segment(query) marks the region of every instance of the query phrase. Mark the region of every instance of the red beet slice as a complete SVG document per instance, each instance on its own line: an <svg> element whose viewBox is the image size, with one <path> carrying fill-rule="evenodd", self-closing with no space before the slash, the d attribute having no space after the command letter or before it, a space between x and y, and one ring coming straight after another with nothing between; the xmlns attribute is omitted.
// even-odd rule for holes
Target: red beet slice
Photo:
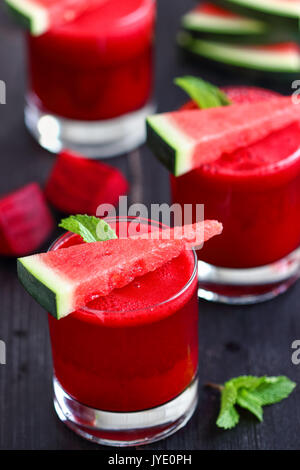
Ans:
<svg viewBox="0 0 300 470"><path fill-rule="evenodd" d="M18 256L29 254L33 252L40 247L47 238L49 238L54 226L54 222L45 200L44 194L37 183L31 183L5 196L0 199L0 255Z"/></svg>
<svg viewBox="0 0 300 470"><path fill-rule="evenodd" d="M82 214L95 215L97 207L102 203L116 205L120 196L126 194L128 190L128 183L122 173L117 169L101 162L84 158L74 152L64 151L58 156L46 186L46 196L53 206L65 213L72 214L80 213Z"/></svg>

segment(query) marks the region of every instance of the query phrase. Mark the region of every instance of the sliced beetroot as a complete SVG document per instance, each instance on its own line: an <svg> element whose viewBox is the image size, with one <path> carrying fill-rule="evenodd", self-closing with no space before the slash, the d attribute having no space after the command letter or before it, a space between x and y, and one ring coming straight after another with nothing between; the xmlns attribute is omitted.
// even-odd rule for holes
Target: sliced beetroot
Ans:
<svg viewBox="0 0 300 470"><path fill-rule="evenodd" d="M18 256L30 254L36 250L49 238L54 226L54 222L42 191L37 183L31 183L5 196L0 199L0 255Z"/></svg>
<svg viewBox="0 0 300 470"><path fill-rule="evenodd" d="M128 182L119 170L111 166L98 161L87 159L73 152L67 151L63 151L58 157L46 185L46 197L54 207L67 214L74 214L78 213L91 215L95 215L97 207L102 203L116 205L120 196L126 194L128 190Z"/></svg>

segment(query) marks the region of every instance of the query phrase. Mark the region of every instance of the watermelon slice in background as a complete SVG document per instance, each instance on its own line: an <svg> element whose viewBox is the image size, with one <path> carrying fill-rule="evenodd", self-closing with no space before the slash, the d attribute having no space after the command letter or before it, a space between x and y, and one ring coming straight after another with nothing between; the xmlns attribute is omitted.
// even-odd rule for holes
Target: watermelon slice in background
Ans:
<svg viewBox="0 0 300 470"><path fill-rule="evenodd" d="M300 118L300 108L292 101L291 97L275 97L269 100L263 100L257 103L235 104L228 106L197 110L186 110L166 113L152 116L147 119L148 144L160 160L177 176L184 174L203 164L211 162L221 157L222 153L230 153L262 139L271 133L286 126Z"/></svg>
<svg viewBox="0 0 300 470"><path fill-rule="evenodd" d="M73 152L68 151L64 151L58 156L46 185L45 193L47 198L52 205L63 213L72 214L79 213L91 215L95 215L97 207L102 203L116 205L120 196L128 193L128 182L119 170L111 166L95 160L89 160Z"/></svg>
<svg viewBox="0 0 300 470"><path fill-rule="evenodd" d="M270 32L270 28L267 23L243 16L234 13L209 2L202 2L189 11L182 17L181 22L182 27L189 32L197 37L201 37L205 39L214 40L218 40L226 42L249 43L256 43L263 42L269 39Z"/></svg>
<svg viewBox="0 0 300 470"><path fill-rule="evenodd" d="M251 17L265 20L269 23L281 29L285 28L299 32L300 7L299 0L214 0L214 2L223 7L237 13Z"/></svg>
<svg viewBox="0 0 300 470"><path fill-rule="evenodd" d="M197 224L185 227L183 239L174 238L162 240L150 238L131 238L113 239L101 242L85 243L58 250L18 259L18 276L25 289L49 312L56 318L59 319L84 306L93 298L97 296L106 296L114 289L123 287L135 279L159 268L169 261L179 256L193 237L198 238L195 232L203 230L203 221L200 228ZM207 231L203 232L203 240L221 233L222 225L215 221L204 221L209 225ZM178 235L178 227L171 233Z"/></svg>
<svg viewBox="0 0 300 470"><path fill-rule="evenodd" d="M224 173L227 167L230 172L234 169L238 172L240 167L243 170L250 170L265 162L265 157L267 153L269 162L278 162L296 153L299 149L300 121L296 121L287 126L272 133L260 140L244 148L239 149L230 154L223 154L221 158L211 166L207 164L204 171L213 171L217 169L219 164ZM229 86L221 88L232 103L252 103L264 100L269 100L281 95L272 90L250 86ZM195 101L189 101L180 109L200 109Z"/></svg>
<svg viewBox="0 0 300 470"><path fill-rule="evenodd" d="M264 21L253 18L251 15L247 16L241 15L213 3L204 1L189 11L182 17L181 24L184 30L199 38L227 43L246 44L260 44L277 43L285 41L293 40L297 41L300 33L289 28L285 29L278 27L273 27L268 21Z"/></svg>
<svg viewBox="0 0 300 470"><path fill-rule="evenodd" d="M24 26L30 30L31 34L36 35L40 35L52 28L74 20L83 13L88 10L91 10L108 0L26 0L4 0L12 13Z"/></svg>
<svg viewBox="0 0 300 470"><path fill-rule="evenodd" d="M274 78L290 79L298 76L300 71L300 51L298 42L292 38L292 40L272 44L262 43L258 45L230 44L223 41L200 39L185 31L180 31L177 37L178 45L195 57L204 58L230 68L232 70L247 71L252 70L257 72L261 72L263 77L267 73Z"/></svg>
<svg viewBox="0 0 300 470"><path fill-rule="evenodd" d="M220 88L226 95L232 104L255 103L259 101L269 100L275 97L283 96L276 92L271 90L259 87L251 86L242 86L228 86ZM179 110L186 110L199 109L199 107L195 101L191 100L183 105Z"/></svg>
<svg viewBox="0 0 300 470"><path fill-rule="evenodd" d="M41 246L49 237L54 227L54 222L46 203L44 195L37 183L30 183L24 187L0 199L0 255L16 256L25 255L33 252Z"/></svg>

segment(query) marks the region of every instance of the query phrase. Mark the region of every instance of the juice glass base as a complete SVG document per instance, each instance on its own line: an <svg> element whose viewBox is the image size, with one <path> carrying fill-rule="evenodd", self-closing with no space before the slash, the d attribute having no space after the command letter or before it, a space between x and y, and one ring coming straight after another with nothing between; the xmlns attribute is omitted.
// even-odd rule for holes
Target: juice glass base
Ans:
<svg viewBox="0 0 300 470"><path fill-rule="evenodd" d="M94 121L81 121L68 119L48 112L40 105L39 101L35 95L29 94L26 99L25 110L25 123L28 130L41 146L51 152L57 153L66 148L77 151L90 158L107 158L126 153L131 151L144 143L146 136L146 132L145 121L146 117L154 112L155 108L154 104L150 102L140 109L113 119Z"/></svg>
<svg viewBox="0 0 300 470"><path fill-rule="evenodd" d="M167 437L174 433L186 424L193 414L197 405L198 397L198 379L196 379L178 396L172 400L160 406L151 409L128 413L103 411L86 406L78 402L67 394L54 376L54 406L59 419L67 426L80 436L95 443L104 445L120 447L125 447L149 444Z"/></svg>
<svg viewBox="0 0 300 470"><path fill-rule="evenodd" d="M237 305L252 304L269 300L283 293L300 278L300 248L299 248L284 258L274 263L268 265L255 268L243 269L233 269L217 267L202 261L198 262L199 273L198 276L199 282L198 297L210 301Z"/></svg>

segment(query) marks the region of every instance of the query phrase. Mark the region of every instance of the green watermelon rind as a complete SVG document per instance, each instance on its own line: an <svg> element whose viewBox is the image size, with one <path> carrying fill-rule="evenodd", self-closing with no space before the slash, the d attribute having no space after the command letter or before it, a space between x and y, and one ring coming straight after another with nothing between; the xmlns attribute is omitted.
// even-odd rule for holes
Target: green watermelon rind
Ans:
<svg viewBox="0 0 300 470"><path fill-rule="evenodd" d="M183 16L181 24L186 29L204 32L225 33L231 35L241 34L244 35L254 35L267 32L269 28L267 24L256 20L240 17L242 18L234 18L220 17L195 11L190 11Z"/></svg>
<svg viewBox="0 0 300 470"><path fill-rule="evenodd" d="M266 1L262 0L215 0L215 3L224 8L232 11L236 13L254 18L278 25L287 29L292 29L295 31L300 31L300 10L299 5L288 4L283 7L281 7L276 3L271 0Z"/></svg>
<svg viewBox="0 0 300 470"><path fill-rule="evenodd" d="M207 41L216 42L221 42L227 44L236 44L253 46L255 45L259 46L260 45L274 44L283 42L296 41L300 38L298 33L288 32L285 35L284 31L273 31L269 34L238 34L214 33L191 30L185 27L184 31L188 32L196 39L202 39Z"/></svg>
<svg viewBox="0 0 300 470"><path fill-rule="evenodd" d="M5 0L7 6L10 11L15 18L20 23L28 29L32 34L37 36L42 34L47 31L49 25L47 9L43 7L33 3L29 0Z"/></svg>
<svg viewBox="0 0 300 470"><path fill-rule="evenodd" d="M294 41L299 39L298 32L292 31L286 31L276 28L272 28L266 23L258 20L241 17L231 18L214 16L213 14L206 14L192 10L182 17L181 25L183 29L197 38L213 41L221 41L226 43L253 44L263 44L283 42L292 40Z"/></svg>
<svg viewBox="0 0 300 470"><path fill-rule="evenodd" d="M214 61L230 65L268 72L295 73L300 73L300 55L293 57L283 52L277 54L273 52L269 53L266 51L263 52L248 48L243 48L243 46L238 46L220 43L216 41L210 41L193 38L189 33L181 32L177 38L178 44L188 51L196 55L201 56Z"/></svg>
<svg viewBox="0 0 300 470"><path fill-rule="evenodd" d="M72 306L73 300L72 289L72 285L63 278L57 274L51 269L47 268L47 266L40 262L37 256L20 258L17 261L17 266L18 278L24 287L35 300L57 319L60 319L70 313L74 310Z"/></svg>
<svg viewBox="0 0 300 470"><path fill-rule="evenodd" d="M165 115L155 115L154 116L148 117L146 122L147 126L147 144L154 152L166 167L176 176L178 176L189 171L192 169L193 145L192 141L188 138L174 125L170 121Z"/></svg>

